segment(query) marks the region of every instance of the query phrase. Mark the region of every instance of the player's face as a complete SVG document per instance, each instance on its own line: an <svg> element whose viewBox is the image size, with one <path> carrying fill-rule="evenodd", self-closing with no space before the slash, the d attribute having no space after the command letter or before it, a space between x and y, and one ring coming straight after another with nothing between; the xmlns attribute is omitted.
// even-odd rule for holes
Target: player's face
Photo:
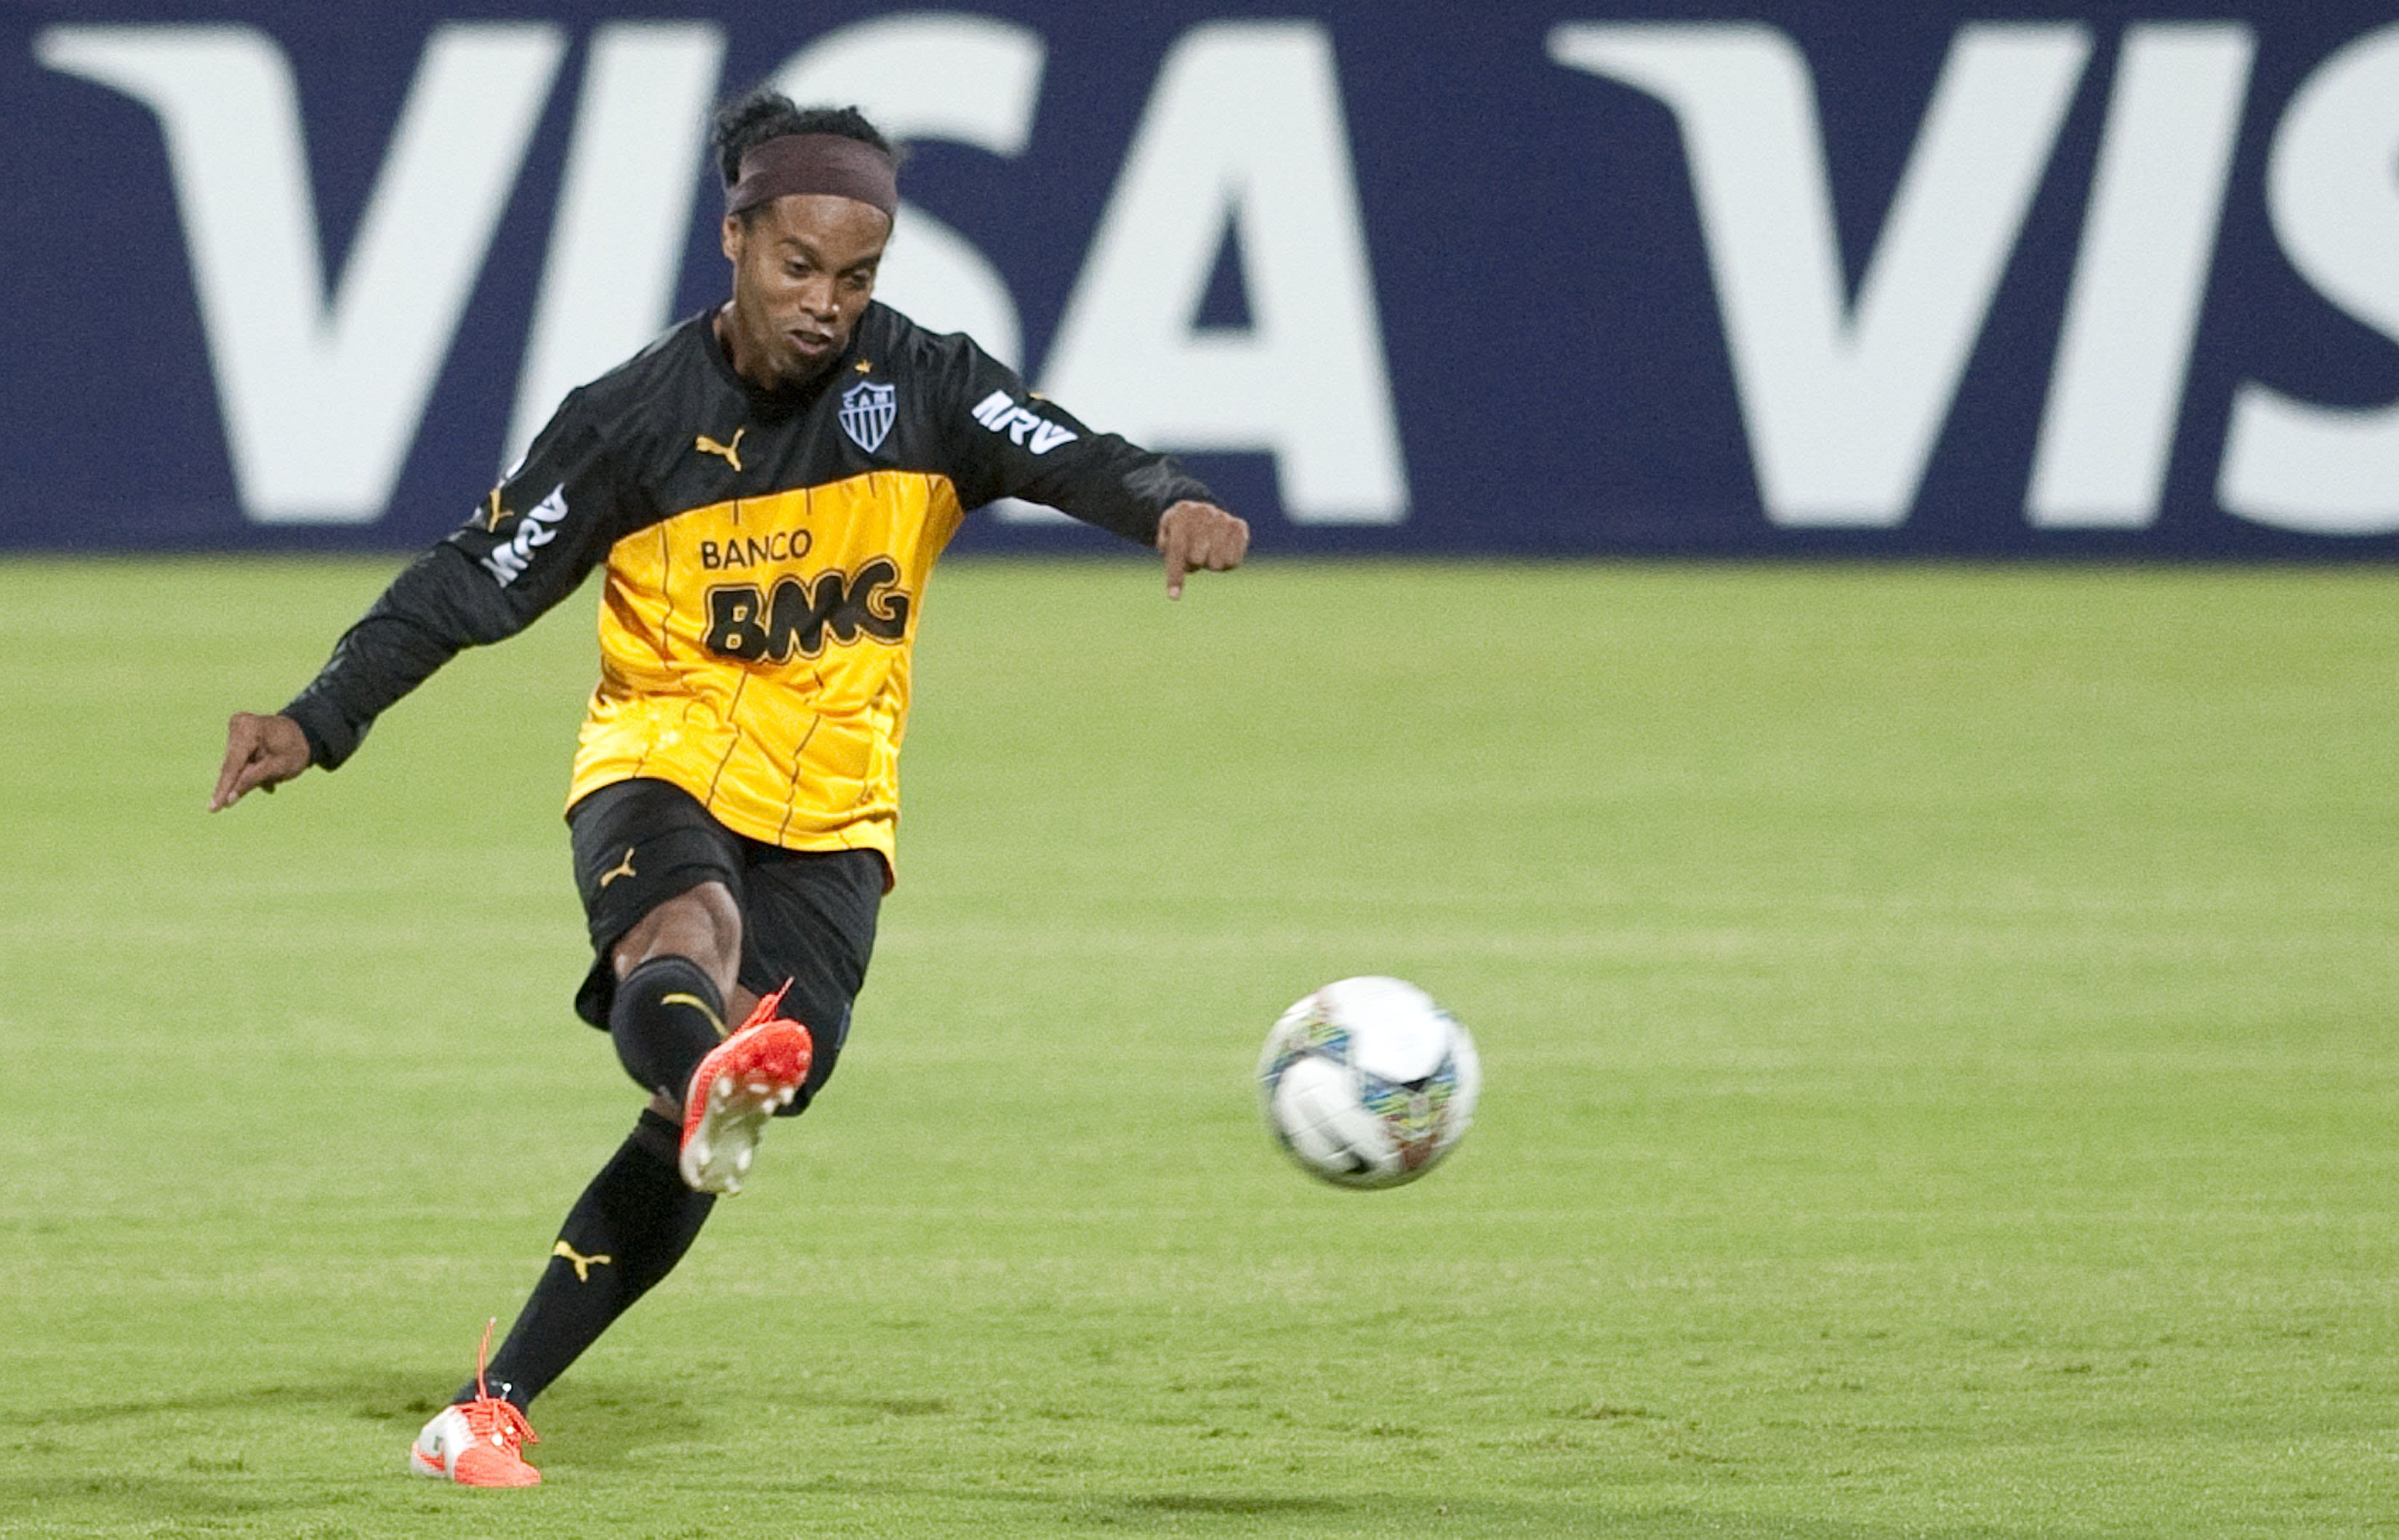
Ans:
<svg viewBox="0 0 2399 1540"><path fill-rule="evenodd" d="M870 205L835 195L785 196L743 216L728 216L723 223L723 250L734 266L734 292L725 334L734 366L743 376L769 388L802 384L820 373L847 348L854 327L871 299L876 271L891 227L887 215Z"/></svg>

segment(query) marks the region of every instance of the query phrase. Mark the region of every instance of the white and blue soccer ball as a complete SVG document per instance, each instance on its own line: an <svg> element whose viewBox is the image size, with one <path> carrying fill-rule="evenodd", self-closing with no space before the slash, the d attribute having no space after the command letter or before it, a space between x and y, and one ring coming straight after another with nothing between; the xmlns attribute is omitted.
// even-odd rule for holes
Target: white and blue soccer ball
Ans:
<svg viewBox="0 0 2399 1540"><path fill-rule="evenodd" d="M1469 1127L1481 1087L1480 1062L1470 1033L1418 987L1390 977L1359 977L1329 984L1294 1004L1277 1022L1266 1040L1258 1073L1264 1116L1277 1141L1304 1170L1331 1183L1358 1188L1393 1187L1423 1176L1453 1148Z"/></svg>

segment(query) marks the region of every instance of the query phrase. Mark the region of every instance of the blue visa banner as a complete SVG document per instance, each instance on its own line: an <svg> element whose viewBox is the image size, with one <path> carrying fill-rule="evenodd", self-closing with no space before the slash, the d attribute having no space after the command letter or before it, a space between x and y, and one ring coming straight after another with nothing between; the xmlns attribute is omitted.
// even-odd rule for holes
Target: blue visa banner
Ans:
<svg viewBox="0 0 2399 1540"><path fill-rule="evenodd" d="M21 548L416 547L458 522L565 392L727 291L705 120L720 98L769 80L805 102L859 103L910 151L880 296L935 328L966 330L1092 425L1180 453L1255 525L1262 551L2389 557L2399 553L2399 31L2386 0L1962 7L1938 3L1484 5L1339 0L1287 7L998 4L961 11L867 7L179 4L80 0L0 15L0 546ZM1026 505L970 520L964 547L1079 549L1105 539Z"/></svg>

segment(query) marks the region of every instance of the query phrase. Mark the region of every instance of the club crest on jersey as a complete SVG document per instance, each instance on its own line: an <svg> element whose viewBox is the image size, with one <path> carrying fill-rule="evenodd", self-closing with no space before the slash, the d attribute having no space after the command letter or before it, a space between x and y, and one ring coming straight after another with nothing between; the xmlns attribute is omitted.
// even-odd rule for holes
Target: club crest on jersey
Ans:
<svg viewBox="0 0 2399 1540"><path fill-rule="evenodd" d="M846 434L866 453L874 453L885 439L896 418L896 388L893 385L861 381L841 394L838 417Z"/></svg>

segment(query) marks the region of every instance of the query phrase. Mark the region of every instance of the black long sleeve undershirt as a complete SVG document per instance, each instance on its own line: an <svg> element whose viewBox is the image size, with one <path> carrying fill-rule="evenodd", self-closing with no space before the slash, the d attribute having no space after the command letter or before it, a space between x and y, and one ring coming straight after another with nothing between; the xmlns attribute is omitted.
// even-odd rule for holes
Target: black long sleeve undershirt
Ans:
<svg viewBox="0 0 2399 1540"><path fill-rule="evenodd" d="M316 764L333 769L352 755L375 718L468 646L495 642L522 631L542 610L519 603L518 591L496 586L459 547L445 541L419 556L399 574L365 615L346 632L319 674L283 709L305 734Z"/></svg>

